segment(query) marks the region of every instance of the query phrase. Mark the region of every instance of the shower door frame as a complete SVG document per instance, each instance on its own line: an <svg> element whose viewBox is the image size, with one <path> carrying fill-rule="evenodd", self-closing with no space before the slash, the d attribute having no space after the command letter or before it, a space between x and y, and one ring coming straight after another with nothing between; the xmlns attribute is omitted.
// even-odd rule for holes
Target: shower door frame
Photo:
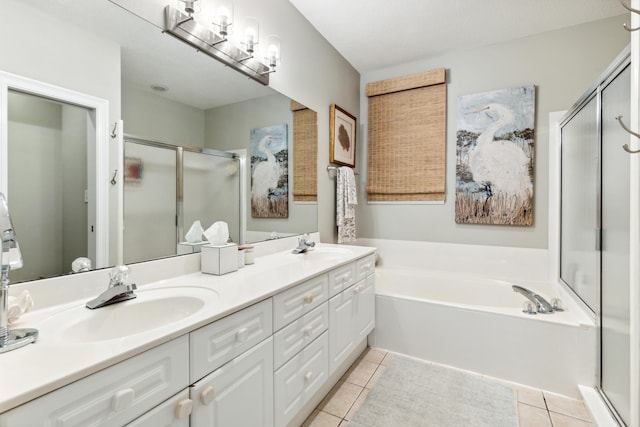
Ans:
<svg viewBox="0 0 640 427"><path fill-rule="evenodd" d="M123 143L129 142L156 148L166 149L175 151L176 157L176 231L175 240L176 246L184 237L184 170L184 152L190 152L224 158L237 160L240 176L239 184L240 200L239 213L240 217L239 238L240 243L244 241L244 208L244 193L243 178L245 174L245 163L242 153L230 151L224 151L201 147L185 146L181 146L149 139L125 133L123 139ZM125 203L123 199L123 216Z"/></svg>

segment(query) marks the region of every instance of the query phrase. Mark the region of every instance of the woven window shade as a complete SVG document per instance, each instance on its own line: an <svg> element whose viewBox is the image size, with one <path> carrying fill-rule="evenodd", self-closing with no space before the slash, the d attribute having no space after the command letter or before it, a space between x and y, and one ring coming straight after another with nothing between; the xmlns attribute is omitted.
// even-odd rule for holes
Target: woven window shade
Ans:
<svg viewBox="0 0 640 427"><path fill-rule="evenodd" d="M317 201L317 113L303 105L292 100L291 107L293 115L293 201Z"/></svg>
<svg viewBox="0 0 640 427"><path fill-rule="evenodd" d="M368 98L368 143L367 192L369 201L445 201L445 152L446 130L446 81L444 68L423 73L367 84L366 91Z"/></svg>

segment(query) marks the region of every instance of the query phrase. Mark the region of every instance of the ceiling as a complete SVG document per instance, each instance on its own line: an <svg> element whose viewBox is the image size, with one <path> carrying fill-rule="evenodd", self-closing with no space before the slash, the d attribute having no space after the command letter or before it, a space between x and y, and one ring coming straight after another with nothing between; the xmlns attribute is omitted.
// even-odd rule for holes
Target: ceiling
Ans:
<svg viewBox="0 0 640 427"><path fill-rule="evenodd" d="M360 73L438 55L449 51L470 49L589 22L626 13L618 0L348 0L325 0L321 1L303 0L289 0L311 23Z"/></svg>

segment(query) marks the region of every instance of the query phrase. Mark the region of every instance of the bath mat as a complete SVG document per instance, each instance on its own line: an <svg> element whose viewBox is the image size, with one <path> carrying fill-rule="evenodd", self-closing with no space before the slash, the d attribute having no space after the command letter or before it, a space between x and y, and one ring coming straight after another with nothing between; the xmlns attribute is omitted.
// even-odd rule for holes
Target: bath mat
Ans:
<svg viewBox="0 0 640 427"><path fill-rule="evenodd" d="M384 372L348 425L350 427L416 427L420 426L439 427L514 427L518 426L517 415L517 402L515 390L501 383L469 373L400 356L395 354Z"/></svg>

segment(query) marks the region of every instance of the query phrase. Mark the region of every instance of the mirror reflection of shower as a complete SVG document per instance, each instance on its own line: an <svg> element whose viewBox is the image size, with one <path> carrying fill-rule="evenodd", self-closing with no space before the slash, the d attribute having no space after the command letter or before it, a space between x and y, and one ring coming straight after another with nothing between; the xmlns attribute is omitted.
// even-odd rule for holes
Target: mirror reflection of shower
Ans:
<svg viewBox="0 0 640 427"><path fill-rule="evenodd" d="M179 243L185 240L184 234L194 221L200 220L205 229L217 221L225 221L229 225L230 237L234 242L240 242L240 188L239 159L235 154L220 151L168 144L128 137L125 141L124 210L124 261L128 263L176 255Z"/></svg>

